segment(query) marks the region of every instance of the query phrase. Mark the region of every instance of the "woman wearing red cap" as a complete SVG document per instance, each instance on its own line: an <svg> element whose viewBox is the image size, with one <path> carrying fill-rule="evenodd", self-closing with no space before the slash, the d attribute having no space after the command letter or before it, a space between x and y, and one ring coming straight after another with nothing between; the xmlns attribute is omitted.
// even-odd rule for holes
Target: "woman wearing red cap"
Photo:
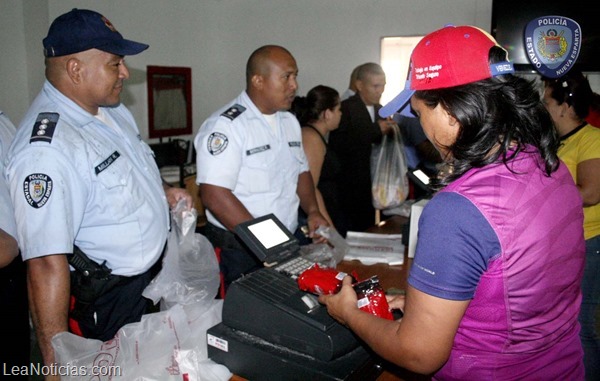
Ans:
<svg viewBox="0 0 600 381"><path fill-rule="evenodd" d="M390 308L402 308L404 317L396 321L381 319L360 310L348 276L339 294L319 297L332 316L348 326L382 357L414 372L431 375L437 380L583 380L584 374L577 316L581 299L580 284L584 262L581 199L569 172L557 157L559 140L534 84L514 74L506 53L487 33L470 26L448 26L424 37L412 53L410 80L406 89L379 112L384 118L409 104L428 137L444 158L447 167L439 177L439 190L425 207L419 221L418 242L408 281L405 299L390 299Z"/></svg>

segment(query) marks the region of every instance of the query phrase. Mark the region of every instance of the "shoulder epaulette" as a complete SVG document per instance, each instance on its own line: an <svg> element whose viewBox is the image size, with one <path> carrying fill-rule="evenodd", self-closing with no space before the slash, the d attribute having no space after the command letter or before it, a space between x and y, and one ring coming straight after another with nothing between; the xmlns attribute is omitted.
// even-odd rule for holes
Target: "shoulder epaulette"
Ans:
<svg viewBox="0 0 600 381"><path fill-rule="evenodd" d="M229 108L220 115L231 120L233 120L243 113L246 109L245 107L238 104L235 104Z"/></svg>
<svg viewBox="0 0 600 381"><path fill-rule="evenodd" d="M57 113L44 112L39 114L33 127L30 139L30 143L41 141L44 142L51 143L56 126L59 119L59 114Z"/></svg>

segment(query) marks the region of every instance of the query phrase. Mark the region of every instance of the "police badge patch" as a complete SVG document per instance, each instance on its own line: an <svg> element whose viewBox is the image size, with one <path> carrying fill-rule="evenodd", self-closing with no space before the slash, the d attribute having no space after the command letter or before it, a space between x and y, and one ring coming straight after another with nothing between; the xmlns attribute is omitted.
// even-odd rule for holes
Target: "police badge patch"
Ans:
<svg viewBox="0 0 600 381"><path fill-rule="evenodd" d="M551 78L558 78L566 74L574 65L580 52L582 40L581 28L577 22L569 18L561 16L542 16L531 21L526 25L524 37L526 52L529 60L538 72L544 76Z"/></svg>
<svg viewBox="0 0 600 381"><path fill-rule="evenodd" d="M217 132L213 132L208 138L207 146L208 152L212 155L217 155L224 151L228 144L228 138L224 134Z"/></svg>
<svg viewBox="0 0 600 381"><path fill-rule="evenodd" d="M52 192L53 185L52 179L47 175L39 173L35 173L26 177L23 184L24 195L29 205L35 208L40 208L46 204Z"/></svg>

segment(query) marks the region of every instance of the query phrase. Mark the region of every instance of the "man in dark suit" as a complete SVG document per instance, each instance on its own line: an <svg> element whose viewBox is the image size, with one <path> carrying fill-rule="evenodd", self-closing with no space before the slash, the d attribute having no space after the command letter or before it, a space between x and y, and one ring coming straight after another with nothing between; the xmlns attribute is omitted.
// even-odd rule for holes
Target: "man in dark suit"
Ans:
<svg viewBox="0 0 600 381"><path fill-rule="evenodd" d="M341 189L342 193L339 197L348 219L347 224L349 231L364 231L375 224L375 210L372 204L370 161L372 144L380 142L383 135L391 131L395 123L391 120L383 119L378 116L378 111L381 106L379 102L386 83L385 74L381 66L375 63L367 63L360 66L356 80L357 93L341 103L342 115L339 128L331 132L329 140L329 148L337 153L340 159L342 167Z"/></svg>

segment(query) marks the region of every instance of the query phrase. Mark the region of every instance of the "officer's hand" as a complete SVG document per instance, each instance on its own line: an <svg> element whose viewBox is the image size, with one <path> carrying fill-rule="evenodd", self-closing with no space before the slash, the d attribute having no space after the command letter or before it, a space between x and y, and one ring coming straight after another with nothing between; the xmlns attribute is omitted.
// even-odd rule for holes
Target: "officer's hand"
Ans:
<svg viewBox="0 0 600 381"><path fill-rule="evenodd" d="M323 215L318 211L314 211L309 214L307 219L309 230L309 237L313 239L313 243L326 243L326 238L319 235L315 232L320 225L326 227L330 225Z"/></svg>
<svg viewBox="0 0 600 381"><path fill-rule="evenodd" d="M165 190L166 195L169 206L171 209L175 207L179 201L179 200L184 199L186 200L186 205L188 209L192 209L193 205L193 200L190 194L187 190L182 188L170 187Z"/></svg>

